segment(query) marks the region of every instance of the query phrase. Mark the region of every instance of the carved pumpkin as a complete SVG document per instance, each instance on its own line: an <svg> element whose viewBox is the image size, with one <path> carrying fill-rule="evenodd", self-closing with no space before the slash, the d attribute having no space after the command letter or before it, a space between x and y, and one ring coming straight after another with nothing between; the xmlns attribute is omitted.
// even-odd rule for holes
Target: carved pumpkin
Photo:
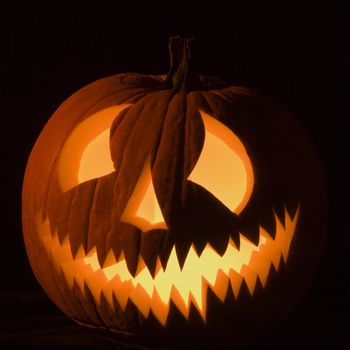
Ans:
<svg viewBox="0 0 350 350"><path fill-rule="evenodd" d="M36 277L50 297L64 312L79 323L134 334L145 334L155 338L187 334L193 339L204 339L210 329L210 338L242 338L285 315L298 297L309 279L321 250L324 229L323 192L319 163L307 139L291 116L280 103L260 92L223 83L215 79L196 75L190 41L173 37L170 41L171 67L168 77L125 74L109 77L90 84L65 101L48 122L36 143L28 161L23 188L23 215L24 237L30 261Z"/></svg>

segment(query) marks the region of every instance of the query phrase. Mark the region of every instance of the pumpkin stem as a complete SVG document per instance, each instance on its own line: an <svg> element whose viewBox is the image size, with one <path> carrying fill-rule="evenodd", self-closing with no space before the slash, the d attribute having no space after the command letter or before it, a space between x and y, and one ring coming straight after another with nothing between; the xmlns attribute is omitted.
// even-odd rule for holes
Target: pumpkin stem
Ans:
<svg viewBox="0 0 350 350"><path fill-rule="evenodd" d="M165 87L170 88L176 91L181 91L186 92L200 89L201 84L195 60L193 47L194 37L187 38L183 38L179 36L175 37L170 37L169 42L170 64L170 68L167 76L164 82Z"/></svg>

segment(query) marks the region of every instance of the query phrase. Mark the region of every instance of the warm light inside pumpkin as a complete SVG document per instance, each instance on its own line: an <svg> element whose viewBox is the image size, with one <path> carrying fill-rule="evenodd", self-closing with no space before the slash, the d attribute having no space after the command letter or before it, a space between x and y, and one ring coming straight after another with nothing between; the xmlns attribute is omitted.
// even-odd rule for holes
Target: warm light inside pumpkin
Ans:
<svg viewBox="0 0 350 350"><path fill-rule="evenodd" d="M81 183L87 181L91 179L100 177L102 173L103 174L108 174L115 170L109 152L105 152L105 148L109 148L109 137L110 131L108 128L99 135L87 146L82 155L79 168L78 177L78 182Z"/></svg>
<svg viewBox="0 0 350 350"><path fill-rule="evenodd" d="M115 170L110 157L109 144L109 131L113 121L123 109L131 105L127 104L123 104L106 108L92 115L84 120L74 129L65 142L59 158L58 173L60 184L63 191L67 191L81 183L88 180L106 175Z"/></svg>
<svg viewBox="0 0 350 350"><path fill-rule="evenodd" d="M252 165L244 146L237 136L227 127L214 118L204 112L200 111L205 128L205 142L197 163L188 179L206 188L234 213L239 214L247 203L253 190L254 178ZM64 144L59 160L59 178L62 190L66 191L83 182L109 174L115 170L110 154L109 141L109 133L112 122L122 110L131 105L123 104L123 105L106 108L90 116L75 128ZM140 208L139 215L133 215L139 222L138 226L144 230L148 223L154 224L163 221L162 217L154 192L153 185L146 176L139 183L139 189L137 193L147 195ZM154 213L145 214L148 210L147 205ZM131 212L136 213L135 209L126 211L127 214ZM147 185L148 191L140 190ZM131 215L126 215L130 219Z"/></svg>
<svg viewBox="0 0 350 350"><path fill-rule="evenodd" d="M251 294L253 295L258 278L265 287L271 265L278 271L281 257L287 262L291 242L294 235L299 213L299 208L295 215L291 218L286 209L284 225L275 213L276 235L274 240L261 226L259 243L255 245L245 238L244 234L240 234L240 246L239 250L231 239L228 244L225 253L221 256L208 244L199 256L192 245L181 270L176 253L176 246L172 250L166 268L163 268L158 257L156 272L153 278L140 255L137 270L135 277L129 273L123 252L117 259L111 250L107 256L108 265L101 267L98 261L96 248L86 253L82 245L73 260L72 256L68 236L60 243L57 234L51 234L48 218L43 223L39 217L38 228L49 256L58 271L62 270L68 284L72 289L75 281L85 294L85 283L89 288L99 305L102 293L113 309L113 295L122 309L126 307L128 300L134 303L145 318L152 312L162 325L166 325L171 299L185 318L189 317L190 304L193 304L205 322L206 316L206 304L207 288L211 289L221 301L225 300L229 287L237 299L242 282L245 282Z"/></svg>
<svg viewBox="0 0 350 350"><path fill-rule="evenodd" d="M141 173L139 180L131 197L121 217L121 221L130 223L138 227L144 232L156 228L167 229L165 221L158 203L153 184L150 163L150 159L148 158Z"/></svg>
<svg viewBox="0 0 350 350"><path fill-rule="evenodd" d="M198 161L188 179L204 187L209 191L234 213L239 214L246 205L251 195L253 188L254 180L252 164L243 144L235 134L227 127L214 118L204 112L200 111L201 116L205 127L205 139L203 148Z"/></svg>

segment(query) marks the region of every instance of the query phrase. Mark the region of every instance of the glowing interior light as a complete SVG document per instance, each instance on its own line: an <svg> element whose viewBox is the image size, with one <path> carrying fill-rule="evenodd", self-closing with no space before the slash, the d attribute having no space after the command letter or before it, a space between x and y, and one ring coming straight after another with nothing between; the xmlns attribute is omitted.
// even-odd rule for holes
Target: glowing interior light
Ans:
<svg viewBox="0 0 350 350"><path fill-rule="evenodd" d="M102 176L110 173L115 170L110 156L109 145L109 133L110 129L107 129L99 135L87 146L82 155L78 175L78 182L81 183L88 180Z"/></svg>
<svg viewBox="0 0 350 350"><path fill-rule="evenodd" d="M243 145L236 135L227 127L214 118L205 113L200 111L201 116L205 127L205 139L202 151L196 165L188 178L189 180L202 186L209 191L234 213L239 214L248 202L252 192L254 181L253 171L250 159Z"/></svg>
<svg viewBox="0 0 350 350"><path fill-rule="evenodd" d="M98 307L102 294L113 308L113 295L124 311L128 301L132 302L146 318L151 311L161 324L165 326L168 318L170 303L172 301L184 317L188 320L191 303L195 306L204 321L206 320L206 303L207 291L209 287L223 303L230 287L237 299L243 280L253 295L258 278L264 288L272 265L278 271L281 257L286 263L298 220L299 208L292 219L286 209L284 225L275 212L276 233L274 240L261 226L259 231L260 237L257 246L240 233L240 250L231 239L223 255L218 254L208 243L199 256L192 244L181 270L174 245L164 270L158 256L155 276L151 274L140 255L135 277L129 272L123 252L119 257L109 256L111 265L104 267L100 266L95 248L86 254L81 246L75 259L72 256L68 236L60 243L56 234L51 234L48 218L43 223L39 217L38 228L48 255L58 271L62 270L69 287L73 289L74 280L84 293L85 284L89 287ZM114 255L111 250L108 255Z"/></svg>
<svg viewBox="0 0 350 350"><path fill-rule="evenodd" d="M81 122L71 133L63 145L58 164L58 175L60 184L63 191L67 191L84 181L99 177L106 175L114 170L110 157L109 142L109 131L114 119L118 117L119 113L124 109L130 106L130 104L121 104L123 105L114 106L103 109L90 116Z"/></svg>
<svg viewBox="0 0 350 350"><path fill-rule="evenodd" d="M163 217L159 206L157 200L154 190L153 184L151 179L150 179L146 192L142 200L136 213L136 216L140 218L149 218L149 222L154 225L155 224L159 223L164 222L164 218Z"/></svg>
<svg viewBox="0 0 350 350"><path fill-rule="evenodd" d="M127 222L135 225L145 232L151 229L158 228L166 229L167 227L165 221L158 203L153 184L149 157L147 161L146 161L138 182L132 195L121 217L121 221Z"/></svg>

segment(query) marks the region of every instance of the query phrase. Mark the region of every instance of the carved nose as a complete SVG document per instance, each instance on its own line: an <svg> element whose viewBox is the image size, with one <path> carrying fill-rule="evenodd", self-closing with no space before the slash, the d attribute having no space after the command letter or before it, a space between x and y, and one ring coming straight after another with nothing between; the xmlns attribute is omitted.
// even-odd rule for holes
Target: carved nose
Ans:
<svg viewBox="0 0 350 350"><path fill-rule="evenodd" d="M131 224L138 227L144 232L154 229L167 229L165 221L158 203L153 184L149 158L145 163L139 179L124 211L121 217L121 221Z"/></svg>

